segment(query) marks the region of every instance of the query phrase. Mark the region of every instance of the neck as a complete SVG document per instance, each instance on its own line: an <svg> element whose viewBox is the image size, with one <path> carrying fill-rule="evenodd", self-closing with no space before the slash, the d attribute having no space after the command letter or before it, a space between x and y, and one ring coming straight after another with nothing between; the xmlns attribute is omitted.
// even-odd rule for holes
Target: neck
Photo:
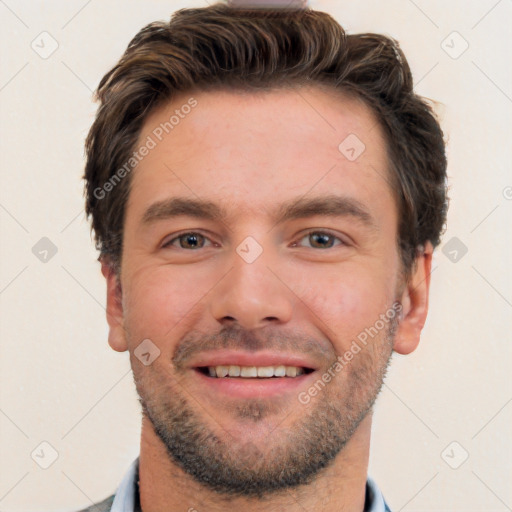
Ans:
<svg viewBox="0 0 512 512"><path fill-rule="evenodd" d="M226 497L215 493L196 481L175 464L168 454L164 445L155 432L150 421L143 415L139 468L140 496L142 512L159 512L163 510L203 511L216 512L225 511L227 507L246 512L261 512L271 510L286 510L290 512L302 512L306 510L321 510L325 512L363 512L364 506L369 454L372 412L371 411L360 424L349 441L330 466L323 470L311 484L294 489L288 489L261 499L237 497Z"/></svg>

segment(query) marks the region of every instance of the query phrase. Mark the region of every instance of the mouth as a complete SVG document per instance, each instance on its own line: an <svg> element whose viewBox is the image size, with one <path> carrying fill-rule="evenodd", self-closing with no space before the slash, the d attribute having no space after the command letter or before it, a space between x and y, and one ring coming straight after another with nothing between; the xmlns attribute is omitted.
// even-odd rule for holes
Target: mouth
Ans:
<svg viewBox="0 0 512 512"><path fill-rule="evenodd" d="M214 400L226 398L234 398L241 399L271 397L299 392L302 388L310 383L319 367L316 363L303 357L302 355L264 352L252 353L236 351L217 351L199 355L195 361L189 366L195 376L196 383Z"/></svg>
<svg viewBox="0 0 512 512"><path fill-rule="evenodd" d="M250 379L265 379L288 378L296 378L302 375L308 375L315 370L311 368L298 366L287 366L283 365L271 366L250 366L228 365L218 365L216 366L207 366L197 367L196 370L204 375L214 379L223 378Z"/></svg>

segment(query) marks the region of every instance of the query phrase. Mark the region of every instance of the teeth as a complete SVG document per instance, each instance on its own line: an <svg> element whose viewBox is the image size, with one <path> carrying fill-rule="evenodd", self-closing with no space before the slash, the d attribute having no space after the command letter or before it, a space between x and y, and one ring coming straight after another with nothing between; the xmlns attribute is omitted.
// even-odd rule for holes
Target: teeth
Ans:
<svg viewBox="0 0 512 512"><path fill-rule="evenodd" d="M272 367L260 367L257 369L257 373L258 377L272 377L274 374L274 368Z"/></svg>
<svg viewBox="0 0 512 512"><path fill-rule="evenodd" d="M254 366L220 365L213 367L208 367L208 373L210 377L231 377L254 378L258 377L262 378L279 377L294 377L299 376L305 373L303 368L299 367L287 366L282 365L274 366L256 367Z"/></svg>
<svg viewBox="0 0 512 512"><path fill-rule="evenodd" d="M254 367L241 367L240 377L257 377L257 368L253 366ZM219 376L219 374L216 375Z"/></svg>
<svg viewBox="0 0 512 512"><path fill-rule="evenodd" d="M289 377L295 377L297 372L297 368L295 367L286 367L286 376Z"/></svg>
<svg viewBox="0 0 512 512"><path fill-rule="evenodd" d="M239 377L241 372L240 366L232 365L230 366L229 367L229 376L232 377ZM215 368L213 368L214 375L215 377Z"/></svg>
<svg viewBox="0 0 512 512"><path fill-rule="evenodd" d="M229 367L227 366L217 366L216 368L216 372L218 377L225 377L228 375L229 371Z"/></svg>
<svg viewBox="0 0 512 512"><path fill-rule="evenodd" d="M274 369L274 375L277 377L284 377L286 374L286 367L282 365L278 366Z"/></svg>

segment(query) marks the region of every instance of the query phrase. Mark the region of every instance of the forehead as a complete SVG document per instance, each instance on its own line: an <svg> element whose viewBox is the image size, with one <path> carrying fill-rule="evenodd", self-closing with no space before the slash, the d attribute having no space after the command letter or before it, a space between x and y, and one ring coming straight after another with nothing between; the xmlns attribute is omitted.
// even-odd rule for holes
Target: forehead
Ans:
<svg viewBox="0 0 512 512"><path fill-rule="evenodd" d="M385 141L379 124L370 109L359 100L326 88L314 86L290 89L250 92L219 90L181 94L152 112L143 125L137 146L151 145L152 149L139 161L133 173L127 211L142 218L145 206L174 194L193 196L215 200L238 214L270 211L274 205L301 195L338 192L376 205L391 199Z"/></svg>

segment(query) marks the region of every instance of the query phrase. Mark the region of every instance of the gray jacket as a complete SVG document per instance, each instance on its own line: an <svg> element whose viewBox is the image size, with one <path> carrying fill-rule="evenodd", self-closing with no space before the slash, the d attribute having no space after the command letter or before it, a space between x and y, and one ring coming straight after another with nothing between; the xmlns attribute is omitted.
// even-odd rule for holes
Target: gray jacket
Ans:
<svg viewBox="0 0 512 512"><path fill-rule="evenodd" d="M114 494L103 501L99 503L92 505L89 507L85 509L83 509L77 512L110 512L115 496Z"/></svg>

